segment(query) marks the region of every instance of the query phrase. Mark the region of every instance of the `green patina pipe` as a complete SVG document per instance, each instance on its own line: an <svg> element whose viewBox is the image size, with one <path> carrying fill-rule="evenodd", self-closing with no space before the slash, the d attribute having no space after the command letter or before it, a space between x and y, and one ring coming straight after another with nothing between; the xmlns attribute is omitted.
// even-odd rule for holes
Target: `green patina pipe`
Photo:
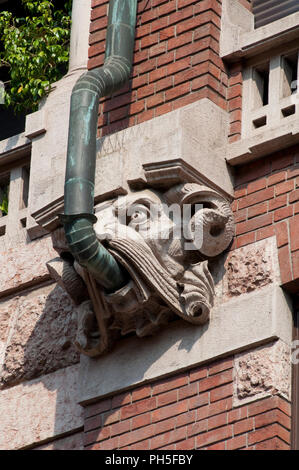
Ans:
<svg viewBox="0 0 299 470"><path fill-rule="evenodd" d="M128 81L131 73L134 47L137 0L110 0L108 24L106 39L106 50L104 66L87 72L80 77L72 91L69 130L64 200L65 214L61 217L70 250L76 260L91 273L98 282L108 290L117 290L126 283L124 272L114 258L101 244L97 239L93 226L96 221L94 214L94 191L96 156L96 141L99 99L109 95L118 90Z"/></svg>

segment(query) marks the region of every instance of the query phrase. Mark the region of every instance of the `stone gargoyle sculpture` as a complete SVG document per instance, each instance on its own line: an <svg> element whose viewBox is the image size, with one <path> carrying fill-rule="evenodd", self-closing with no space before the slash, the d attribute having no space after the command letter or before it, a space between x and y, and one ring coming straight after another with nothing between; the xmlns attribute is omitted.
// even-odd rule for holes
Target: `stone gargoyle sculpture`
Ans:
<svg viewBox="0 0 299 470"><path fill-rule="evenodd" d="M48 268L52 276L69 294L77 306L78 320L78 329L75 343L81 352L90 356L97 356L109 350L116 340L122 336L134 333L140 337L154 334L159 327L179 317L193 324L205 324L208 320L214 297L214 282L209 270L209 260L219 255L230 245L234 231L233 217L228 201L212 188L196 183L178 184L163 192L150 189L132 192L96 206L95 211L97 222L94 227L98 238L124 268L128 276L128 283L116 292L105 292L85 269L73 260L64 237L63 229L57 229L52 235L53 245L61 257L48 262Z"/></svg>

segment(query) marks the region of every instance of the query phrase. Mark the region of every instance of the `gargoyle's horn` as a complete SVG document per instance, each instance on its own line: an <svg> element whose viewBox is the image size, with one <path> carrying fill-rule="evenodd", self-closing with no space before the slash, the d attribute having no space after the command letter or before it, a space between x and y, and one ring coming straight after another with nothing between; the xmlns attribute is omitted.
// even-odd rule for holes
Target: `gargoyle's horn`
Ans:
<svg viewBox="0 0 299 470"><path fill-rule="evenodd" d="M125 284L125 277L120 266L107 250L97 240L93 227L96 220L93 210L96 155L96 140L99 99L111 94L122 87L129 79L131 71L134 47L137 0L110 0L105 59L103 67L97 68L82 75L72 91L70 116L64 204L65 215L61 216L70 250L76 260L91 273L98 282L107 289L116 290Z"/></svg>
<svg viewBox="0 0 299 470"><path fill-rule="evenodd" d="M234 235L234 228L233 215L228 201L221 195L214 190L202 185L194 183L186 183L173 187L165 194L166 200L170 203L177 203L181 205L188 204L194 205L201 204L202 208L197 211L192 217L189 223L191 239L194 241L196 229L202 235L198 237L200 241L200 246L195 245L199 252L208 257L213 257L218 255L224 251L229 245Z"/></svg>

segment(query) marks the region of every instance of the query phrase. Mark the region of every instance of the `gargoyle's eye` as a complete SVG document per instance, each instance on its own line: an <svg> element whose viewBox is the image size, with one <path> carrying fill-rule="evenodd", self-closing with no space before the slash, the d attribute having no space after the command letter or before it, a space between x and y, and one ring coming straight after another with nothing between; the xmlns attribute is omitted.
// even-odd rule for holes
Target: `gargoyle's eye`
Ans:
<svg viewBox="0 0 299 470"><path fill-rule="evenodd" d="M127 212L127 225L134 226L143 224L147 222L150 217L150 212L148 208L142 205L134 205L129 208Z"/></svg>

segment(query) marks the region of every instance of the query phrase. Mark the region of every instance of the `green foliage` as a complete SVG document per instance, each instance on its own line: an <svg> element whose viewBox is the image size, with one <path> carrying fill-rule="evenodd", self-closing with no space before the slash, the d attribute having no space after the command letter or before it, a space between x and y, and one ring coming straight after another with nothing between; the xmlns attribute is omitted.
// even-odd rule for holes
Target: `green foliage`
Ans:
<svg viewBox="0 0 299 470"><path fill-rule="evenodd" d="M0 212L1 210L3 215L8 215L8 189L6 189L2 196L2 198L0 198L0 203L1 201L0 208Z"/></svg>
<svg viewBox="0 0 299 470"><path fill-rule="evenodd" d="M42 97L49 93L51 84L59 79L64 75L69 59L69 48L71 16L71 0L66 1L63 7L56 9L51 1L42 1L22 0L27 17L19 18L14 18L11 12L5 11L0 14L0 39L5 50L0 53L0 65L9 68L10 81L6 84L5 97L5 104L12 107L16 113L26 113L35 111Z"/></svg>

